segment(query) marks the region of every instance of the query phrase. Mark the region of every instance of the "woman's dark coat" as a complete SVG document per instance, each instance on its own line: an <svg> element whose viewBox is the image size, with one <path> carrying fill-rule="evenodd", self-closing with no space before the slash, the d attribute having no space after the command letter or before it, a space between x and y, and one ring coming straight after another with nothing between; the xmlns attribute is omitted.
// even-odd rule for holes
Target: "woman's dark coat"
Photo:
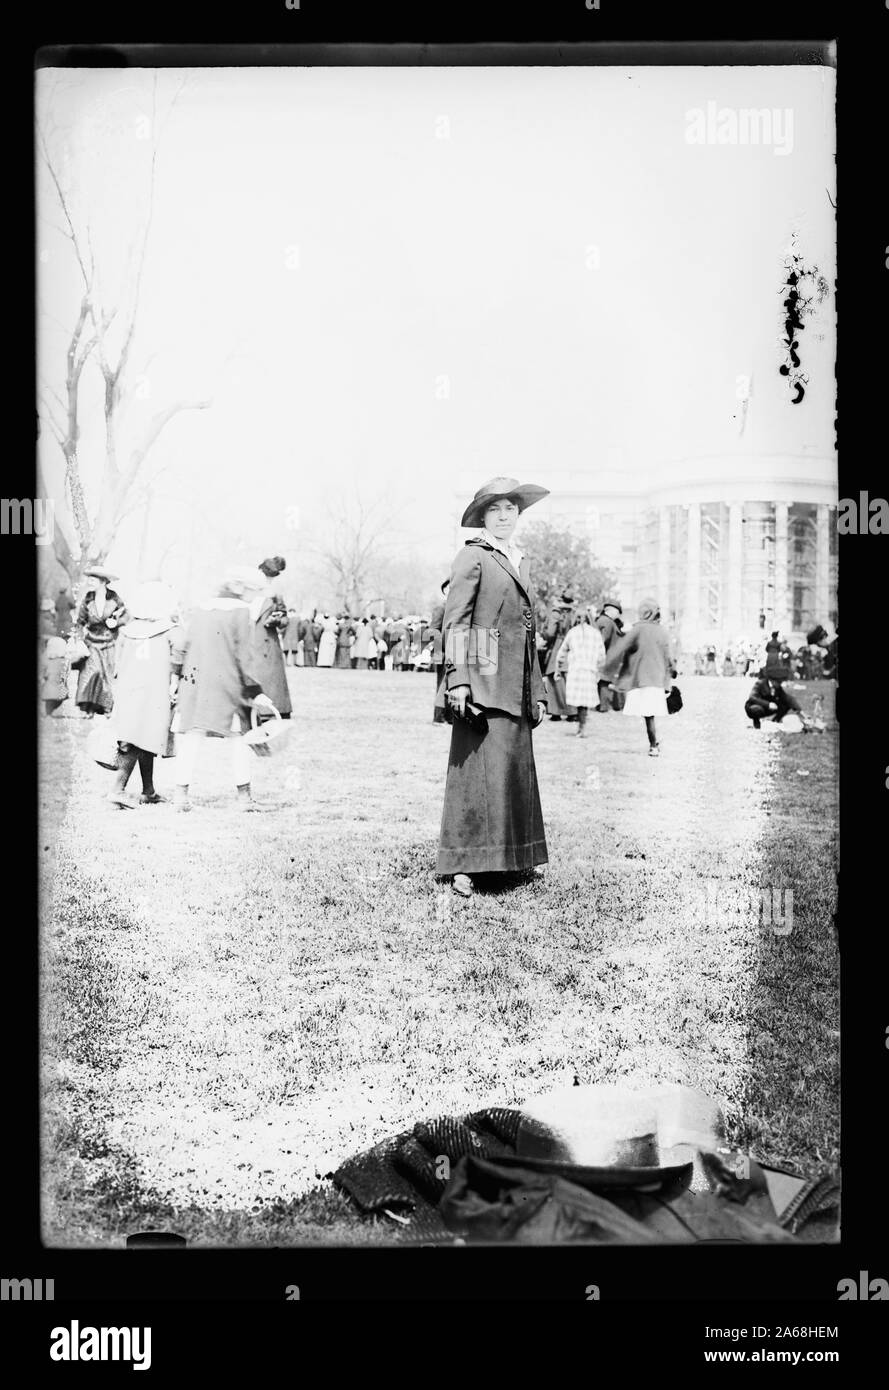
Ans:
<svg viewBox="0 0 889 1390"><path fill-rule="evenodd" d="M546 702L547 697L536 657L534 616L536 601L530 581L528 558L522 559L518 578L505 556L482 540L469 540L455 558L442 623L445 662L445 689L468 684L472 700L489 709L497 709L516 716L527 712L523 705L525 661L530 657L530 712L533 716L538 701ZM443 704L444 690L438 696Z"/></svg>
<svg viewBox="0 0 889 1390"><path fill-rule="evenodd" d="M620 690L657 687L669 691L674 673L669 636L658 621L644 620L635 624L624 638L613 642L605 663L601 670L601 678L610 682Z"/></svg>
<svg viewBox="0 0 889 1390"><path fill-rule="evenodd" d="M255 678L281 715L289 715L292 711L292 704L287 681L285 664L276 626L266 627L266 622L273 613L282 609L283 605L277 596L266 596L253 626L253 643L254 651L251 664Z"/></svg>
<svg viewBox="0 0 889 1390"><path fill-rule="evenodd" d="M471 699L487 710L489 727L483 733L456 716L453 722L436 872L443 875L528 870L548 860L531 734L538 701L547 702L535 648L535 599L525 558L517 575L504 555L482 540L468 541L455 559L442 622L444 643L444 680L437 693L436 708L443 708L446 690L467 684Z"/></svg>

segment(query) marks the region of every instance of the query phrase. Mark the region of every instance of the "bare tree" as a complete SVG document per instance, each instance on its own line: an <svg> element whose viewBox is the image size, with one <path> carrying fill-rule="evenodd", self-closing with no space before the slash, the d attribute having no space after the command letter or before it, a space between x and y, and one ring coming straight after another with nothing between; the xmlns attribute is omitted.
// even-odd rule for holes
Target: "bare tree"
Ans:
<svg viewBox="0 0 889 1390"><path fill-rule="evenodd" d="M120 458L121 429L127 403L133 397L127 386L154 210L157 161L163 131L186 82L180 82L159 129L157 121L157 74L152 83L146 210L129 252L123 285L108 294L97 263L89 214L79 224L71 200L63 187L58 161L52 149L53 133L38 122L37 143L63 223L55 228L70 242L83 288L77 317L67 339L64 384L60 394L45 378L39 382L38 402L41 416L47 423L64 457L66 484L79 553L76 557L62 536L55 552L74 582L87 564L105 560L123 519L139 502L146 483L143 465L167 424L182 411L208 408L210 399L177 399L157 410L133 443L126 458ZM88 364L96 365L103 379L105 444L102 484L97 508L92 518L87 507L78 452L81 379ZM112 326L119 336L116 347L112 342Z"/></svg>
<svg viewBox="0 0 889 1390"><path fill-rule="evenodd" d="M357 488L350 494L339 494L335 502L329 502L325 509L326 524L323 535L318 541L307 543L307 548L323 560L336 589L338 601L350 613L358 613L368 595L376 564L393 549L394 542L387 534L398 517L387 495L368 501Z"/></svg>

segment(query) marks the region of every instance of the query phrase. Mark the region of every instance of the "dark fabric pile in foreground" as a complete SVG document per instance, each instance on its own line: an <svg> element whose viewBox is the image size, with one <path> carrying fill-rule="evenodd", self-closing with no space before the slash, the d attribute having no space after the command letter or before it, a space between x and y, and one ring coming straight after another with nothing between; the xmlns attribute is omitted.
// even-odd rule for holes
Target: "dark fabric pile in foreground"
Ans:
<svg viewBox="0 0 889 1390"><path fill-rule="evenodd" d="M794 1242L802 1225L820 1213L835 1211L838 1198L837 1184L820 1176L804 1186L779 1219L772 1203L763 1170L753 1159L738 1165L739 1155L697 1154L711 1190L700 1193L689 1190L693 1163L661 1168L586 1168L560 1161L520 1158L514 1149L522 1112L494 1107L459 1118L445 1117L422 1123L345 1162L331 1177L367 1216L385 1214L400 1228L403 1241L451 1242L458 1237L468 1241L550 1244L569 1242L643 1244L668 1241Z"/></svg>

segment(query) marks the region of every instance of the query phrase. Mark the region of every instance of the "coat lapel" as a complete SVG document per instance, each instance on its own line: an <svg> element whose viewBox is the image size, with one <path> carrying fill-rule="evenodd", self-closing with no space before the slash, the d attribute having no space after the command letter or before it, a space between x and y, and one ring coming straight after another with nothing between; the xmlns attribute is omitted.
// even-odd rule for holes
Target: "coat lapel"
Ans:
<svg viewBox="0 0 889 1390"><path fill-rule="evenodd" d="M502 553L490 546L485 546L486 550L513 580L521 590L530 605L530 599L528 591L529 569L529 561L523 555L518 576L510 563Z"/></svg>

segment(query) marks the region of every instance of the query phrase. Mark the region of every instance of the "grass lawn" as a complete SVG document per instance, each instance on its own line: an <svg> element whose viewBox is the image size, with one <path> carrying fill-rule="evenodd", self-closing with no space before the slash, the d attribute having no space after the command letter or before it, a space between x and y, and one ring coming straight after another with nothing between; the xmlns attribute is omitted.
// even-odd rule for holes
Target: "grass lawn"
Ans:
<svg viewBox="0 0 889 1390"><path fill-rule="evenodd" d="M283 753L256 763L255 789L268 814L237 812L222 741L211 741L185 817L164 806L119 812L103 799L112 778L85 757L89 721L66 717L43 721L42 750L44 1239L51 1245L120 1244L130 1231L165 1225L203 1244L394 1241L391 1224L361 1221L322 1177L346 1157L428 1116L520 1103L536 1092L573 1081L679 1081L707 1090L723 1104L731 1139L765 1160L806 1173L839 1164L838 956L832 919L836 862L836 724L819 737L754 731L742 714L748 680L685 677L685 710L663 722L661 759L648 759L641 719L591 715L589 739L576 740L573 724L548 722L534 734L551 863L532 882L462 901L432 876L450 731L431 722L433 677L423 674L292 670L294 729ZM764 889L793 893L791 931L777 933L743 897ZM808 709L817 688L832 711L832 685L824 683L797 692ZM158 787L170 786L172 763L158 763Z"/></svg>

